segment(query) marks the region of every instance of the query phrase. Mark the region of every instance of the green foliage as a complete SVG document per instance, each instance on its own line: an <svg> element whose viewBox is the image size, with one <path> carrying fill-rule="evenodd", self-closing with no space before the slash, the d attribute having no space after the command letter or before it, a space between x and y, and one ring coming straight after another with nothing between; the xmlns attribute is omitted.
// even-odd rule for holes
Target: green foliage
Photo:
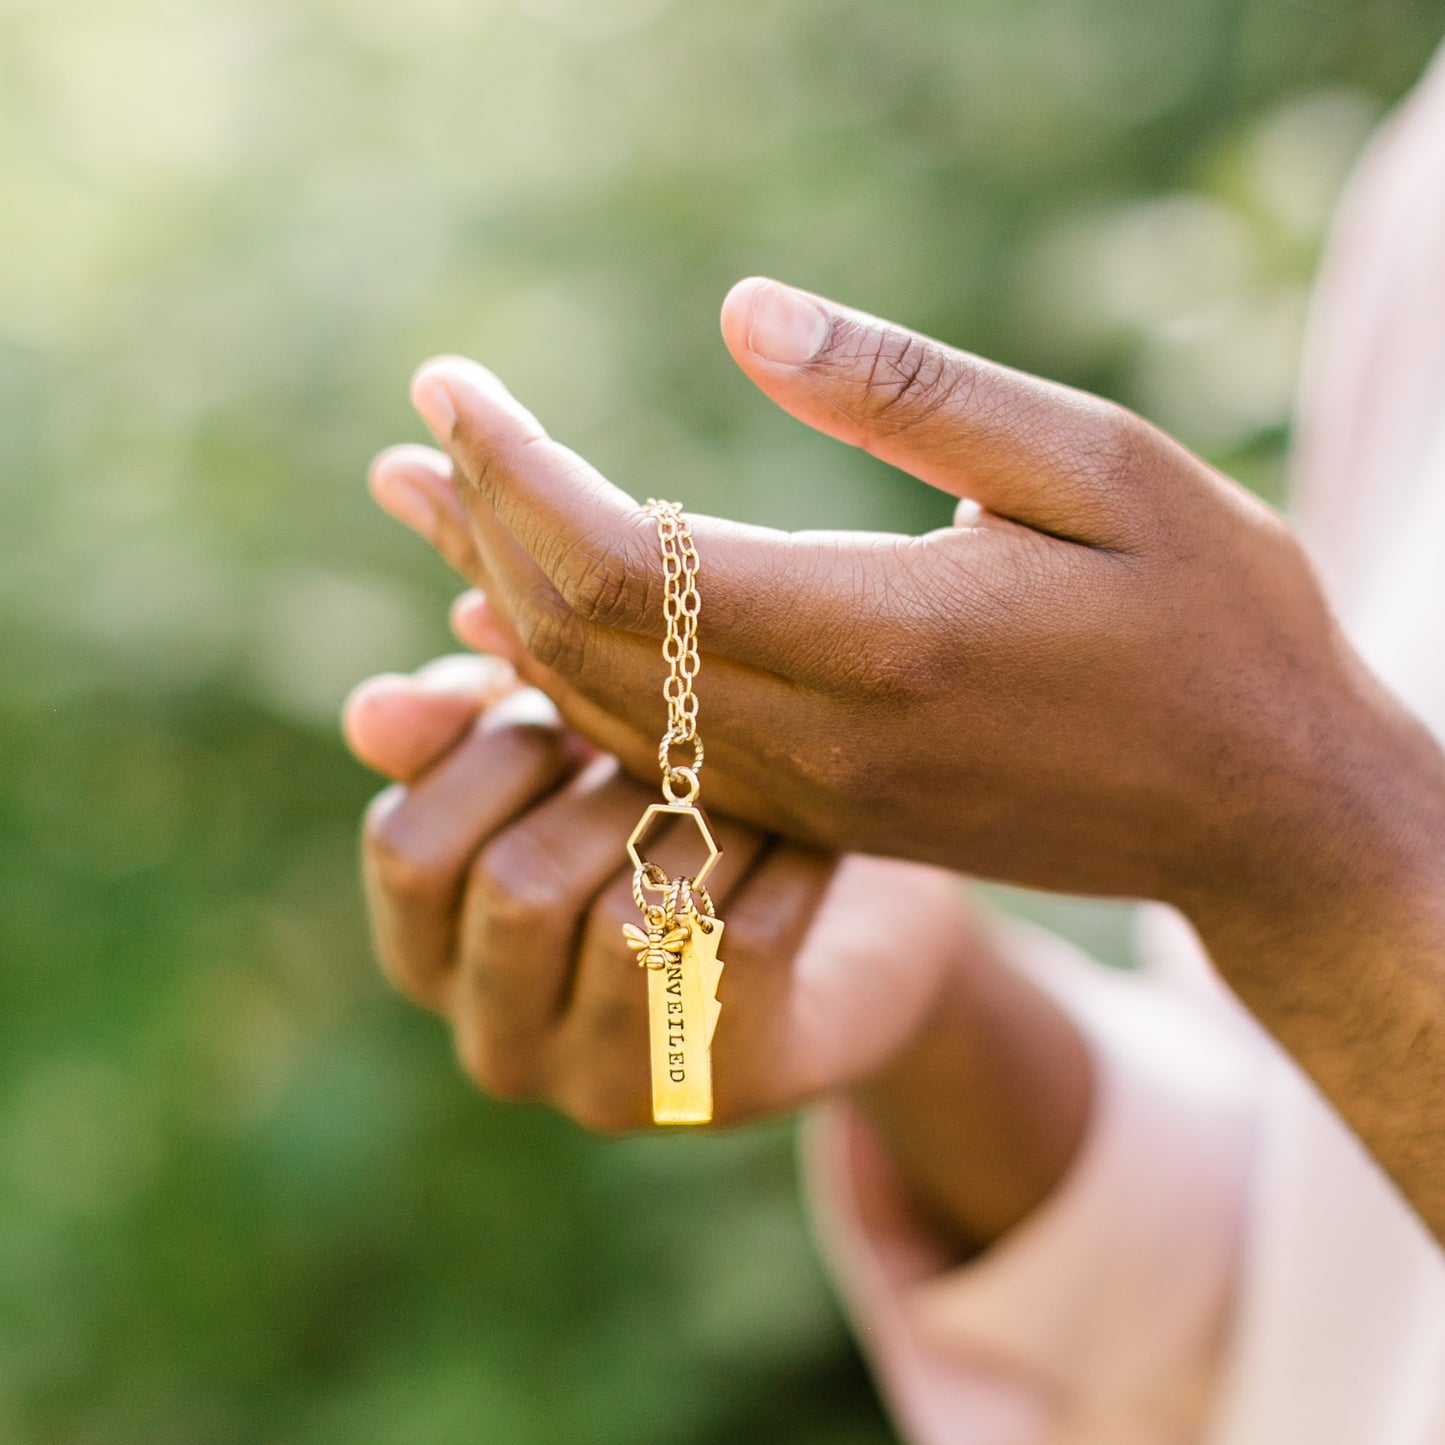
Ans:
<svg viewBox="0 0 1445 1445"><path fill-rule="evenodd" d="M889 1438L804 1239L785 1124L727 1137L597 1142L536 1110L495 1107L466 1089L439 1027L404 1008L373 976L353 876L353 823L372 785L341 753L330 721L344 689L369 669L407 667L446 647L442 610L455 583L365 501L360 473L377 446L419 432L404 402L409 368L438 349L479 354L559 433L633 491L779 525L929 527L947 516L943 499L775 415L732 370L716 337L716 303L740 274L772 272L998 357L1117 394L1273 492L1305 291L1328 201L1373 118L1409 84L1445 23L1440 5L1419 0L899 0L731 0L321 0L9 2L0 26L0 802L0 1440L95 1445L537 1442L876 1442Z"/></svg>

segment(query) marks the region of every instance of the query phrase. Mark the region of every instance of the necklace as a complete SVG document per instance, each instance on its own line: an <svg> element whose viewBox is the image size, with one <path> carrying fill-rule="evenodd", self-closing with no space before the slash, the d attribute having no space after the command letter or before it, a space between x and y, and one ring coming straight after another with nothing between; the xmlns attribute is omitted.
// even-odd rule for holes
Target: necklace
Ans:
<svg viewBox="0 0 1445 1445"><path fill-rule="evenodd" d="M627 852L634 869L633 892L644 926L624 925L624 935L647 973L653 1117L657 1124L704 1124L712 1119L711 1044L721 1007L715 995L724 963L718 957L723 928L705 884L721 853L698 802L704 751L697 724L698 700L693 686L701 665L696 635L700 606L698 554L680 504L649 499L645 510L657 523L663 568L665 637L662 651L669 670L663 689L668 721L658 751L663 802L649 805L628 839ZM668 877L661 867L645 858L646 837L668 818L684 819L696 829L707 857L691 876ZM690 761L677 762L675 753L690 748Z"/></svg>

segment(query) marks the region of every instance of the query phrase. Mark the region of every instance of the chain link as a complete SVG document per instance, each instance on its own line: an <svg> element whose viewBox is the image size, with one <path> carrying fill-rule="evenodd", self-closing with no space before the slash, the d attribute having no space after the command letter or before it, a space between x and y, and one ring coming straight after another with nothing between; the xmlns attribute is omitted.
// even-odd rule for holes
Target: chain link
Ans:
<svg viewBox="0 0 1445 1445"><path fill-rule="evenodd" d="M697 774L703 764L703 745L697 728L698 700L693 686L701 666L697 639L700 595L697 585L699 559L688 522L679 503L649 499L644 510L657 521L664 581L663 611L666 631L662 651L670 672L662 688L668 711L668 725L661 742L658 755L665 796L676 802L679 789L685 789L688 803L698 795ZM693 756L685 765L673 761L673 748L690 744Z"/></svg>

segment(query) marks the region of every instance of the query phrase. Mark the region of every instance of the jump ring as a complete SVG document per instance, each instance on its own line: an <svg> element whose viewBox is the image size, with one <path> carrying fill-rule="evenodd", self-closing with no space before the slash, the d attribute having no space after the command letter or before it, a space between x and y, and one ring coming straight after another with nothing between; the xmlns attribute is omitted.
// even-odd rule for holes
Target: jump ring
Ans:
<svg viewBox="0 0 1445 1445"><path fill-rule="evenodd" d="M671 755L673 747L691 743L693 751L692 759L686 766L686 771L695 774L702 767L704 752L701 737L696 732L684 701L682 707L686 721L685 730L675 725L664 734L659 749L659 765L664 774L677 773L682 767L673 763Z"/></svg>
<svg viewBox="0 0 1445 1445"><path fill-rule="evenodd" d="M633 872L633 896L640 912L646 914L649 906L646 901L644 894L645 889L665 895L669 886L669 880L659 865L646 861Z"/></svg>
<svg viewBox="0 0 1445 1445"><path fill-rule="evenodd" d="M700 793L700 782L694 769L686 766L671 767L663 774L661 788L667 803L674 805L692 805ZM679 795L676 789L679 778L687 788L686 794Z"/></svg>

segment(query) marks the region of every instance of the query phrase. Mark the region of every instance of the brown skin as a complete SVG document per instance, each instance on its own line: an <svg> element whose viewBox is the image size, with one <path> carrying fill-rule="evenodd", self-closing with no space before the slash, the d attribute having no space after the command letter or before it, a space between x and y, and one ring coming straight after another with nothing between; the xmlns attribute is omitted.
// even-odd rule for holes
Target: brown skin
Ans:
<svg viewBox="0 0 1445 1445"><path fill-rule="evenodd" d="M1445 761L1437 744L1374 680L1342 638L1297 538L1262 504L1131 413L768 281L737 286L724 306L723 334L737 362L770 398L807 423L982 507L923 537L818 532L789 535L698 516L693 525L703 563L701 710L709 801L742 820L817 845L889 854L1041 888L1166 899L1196 923L1225 978L1335 1101L1439 1238L1445 1234ZM419 372L413 395L447 456L409 449L382 457L373 476L380 497L410 492L426 501L423 531L488 597L467 605L473 631L495 640L577 729L641 777L652 777L659 715L660 571L652 525L632 500L558 443L479 366L445 357Z"/></svg>
<svg viewBox="0 0 1445 1445"><path fill-rule="evenodd" d="M449 1020L464 1069L488 1092L507 1099L542 1099L596 1131L641 1128L649 1119L645 987L620 929L637 918L621 843L653 795L561 726L540 693L517 693L509 669L487 658L457 659L430 665L414 677L377 677L357 688L345 710L346 737L362 759L398 780L373 804L364 837L364 867L378 952L396 985ZM1002 965L992 931L971 909L957 880L926 866L868 858L836 859L719 816L712 818L724 851L712 890L728 922L717 1055L717 1121L723 1124L790 1110L819 1096L849 1092L900 1162L920 1207L965 1252L997 1239L1052 1191L1078 1146L1089 1108L1088 1066L1082 1042L1050 1001Z"/></svg>

